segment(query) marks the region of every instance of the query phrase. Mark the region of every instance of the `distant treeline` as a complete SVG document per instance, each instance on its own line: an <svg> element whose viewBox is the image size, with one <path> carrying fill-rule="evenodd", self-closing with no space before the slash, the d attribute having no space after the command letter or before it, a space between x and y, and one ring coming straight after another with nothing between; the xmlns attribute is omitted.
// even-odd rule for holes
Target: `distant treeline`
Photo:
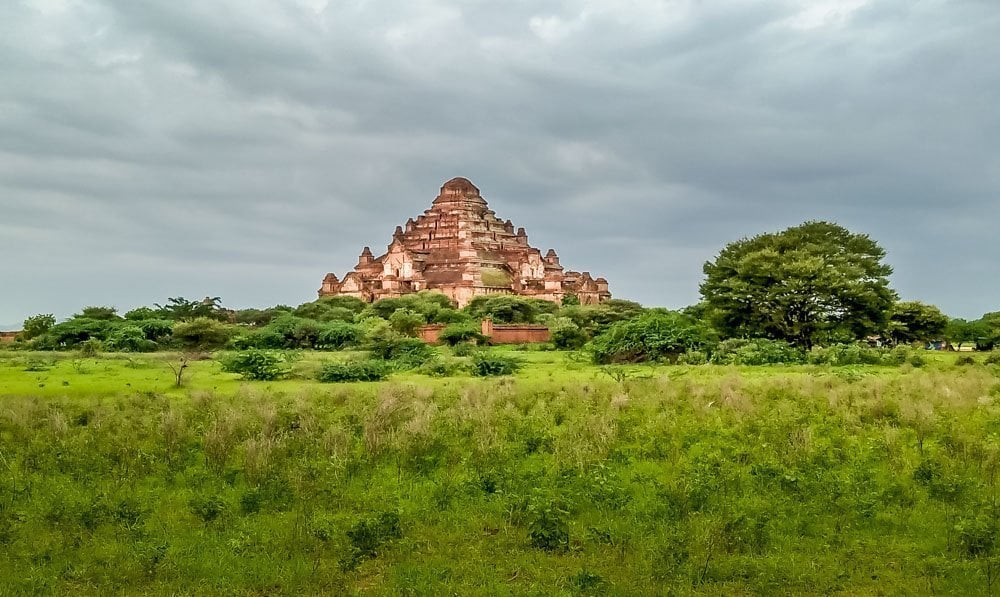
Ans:
<svg viewBox="0 0 1000 597"><path fill-rule="evenodd" d="M114 307L92 306L59 323L50 313L28 318L14 346L34 350L68 350L138 352L181 350L311 349L318 350L367 349L416 337L425 324L447 324L440 337L445 343L483 342L477 321L488 316L498 323L541 323L551 328L553 348L574 350L586 347L598 363L659 360L720 361L720 355L737 351L762 353L747 360L778 358L805 361L814 348L861 344L882 347L935 344L938 348L993 350L1000 341L1000 312L987 313L973 322L948 317L937 307L917 301L900 301L888 282L892 269L883 263L885 252L872 239L827 222L808 222L781 232L760 235L732 243L704 266L705 279L701 286L702 302L678 311L646 307L624 299L584 306L571 294L561 304L509 295L481 296L460 310L443 294L427 291L368 304L354 297L327 297L295 307L280 305L264 309L227 309L218 296L197 301L176 297L150 307L141 307L120 315Z"/></svg>

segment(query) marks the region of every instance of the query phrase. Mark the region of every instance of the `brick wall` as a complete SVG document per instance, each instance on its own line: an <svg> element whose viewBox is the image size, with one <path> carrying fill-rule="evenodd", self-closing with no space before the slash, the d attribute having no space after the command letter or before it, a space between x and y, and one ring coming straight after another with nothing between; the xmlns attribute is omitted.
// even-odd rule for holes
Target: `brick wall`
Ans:
<svg viewBox="0 0 1000 597"><path fill-rule="evenodd" d="M538 325L495 325L490 319L484 319L481 323L482 334L488 338L492 344L511 344L542 343L550 341L551 335L549 330L546 326ZM438 343L440 334L445 326L440 324L423 326L420 330L419 337L424 341L431 344Z"/></svg>

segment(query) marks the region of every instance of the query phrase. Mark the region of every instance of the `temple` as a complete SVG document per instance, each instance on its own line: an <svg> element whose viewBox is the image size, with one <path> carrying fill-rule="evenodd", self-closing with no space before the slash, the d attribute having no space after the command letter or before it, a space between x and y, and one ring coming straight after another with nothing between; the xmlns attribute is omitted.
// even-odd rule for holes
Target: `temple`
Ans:
<svg viewBox="0 0 1000 597"><path fill-rule="evenodd" d="M510 220L501 221L482 198L479 189L465 178L455 178L445 184L429 209L415 219L409 219L404 227L397 227L385 254L376 257L368 246L363 249L356 267L341 279L331 273L325 277L318 296L354 296L368 302L426 290L441 291L461 307L477 296L507 294L561 302L566 295L575 295L582 304L596 304L611 298L605 278L593 279L589 272L565 271L555 251L550 249L546 254L530 246L524 228L515 229Z"/></svg>

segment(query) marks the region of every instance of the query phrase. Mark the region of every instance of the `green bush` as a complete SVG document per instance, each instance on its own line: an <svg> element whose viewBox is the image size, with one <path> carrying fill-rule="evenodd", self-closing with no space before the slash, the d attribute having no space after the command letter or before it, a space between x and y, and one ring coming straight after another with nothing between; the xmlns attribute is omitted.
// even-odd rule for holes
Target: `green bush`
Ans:
<svg viewBox="0 0 1000 597"><path fill-rule="evenodd" d="M511 375L517 372L521 367L521 361L513 357L485 352L481 352L473 356L472 363L472 371L474 375L481 377Z"/></svg>
<svg viewBox="0 0 1000 597"><path fill-rule="evenodd" d="M363 339L363 332L361 328L354 324L342 322L333 322L323 327L318 336L316 344L318 348L329 350L339 350L351 346L359 345Z"/></svg>
<svg viewBox="0 0 1000 597"><path fill-rule="evenodd" d="M534 506L530 508L531 518L529 524L529 540L532 547L547 551L566 551L569 547L569 538L568 511L555 504L546 504L542 506Z"/></svg>
<svg viewBox="0 0 1000 597"><path fill-rule="evenodd" d="M666 311L653 311L632 320L623 321L613 324L602 334L596 337L590 345L595 364L633 363L662 360L675 360L682 354L690 350L702 350L713 346L714 334L706 324L680 312Z"/></svg>
<svg viewBox="0 0 1000 597"><path fill-rule="evenodd" d="M281 349L285 348L285 337L281 334L270 329L264 328L265 329L252 330L246 331L235 337L230 341L229 346L234 349L238 350L259 349Z"/></svg>
<svg viewBox="0 0 1000 597"><path fill-rule="evenodd" d="M564 350L575 350L584 346L589 338L586 332L578 325L568 318L564 317L555 317L549 323L549 327L551 334L551 341L557 349Z"/></svg>
<svg viewBox="0 0 1000 597"><path fill-rule="evenodd" d="M702 365L707 364L709 360L706 352L693 350L692 351L688 351L678 357L677 364L698 365Z"/></svg>
<svg viewBox="0 0 1000 597"><path fill-rule="evenodd" d="M905 361L905 346L903 352L889 353L883 349L874 348L864 344L855 343L851 344L837 344L823 348L814 348L808 355L808 362L815 364L823 364L836 366L857 365L872 365L889 364L901 354Z"/></svg>
<svg viewBox="0 0 1000 597"><path fill-rule="evenodd" d="M113 351L138 353L139 352L150 352L156 350L157 344L147 338L145 333L141 326L137 325L124 325L116 328L109 336L104 346L109 350Z"/></svg>
<svg viewBox="0 0 1000 597"><path fill-rule="evenodd" d="M434 355L434 350L420 339L405 337L391 329L379 328L368 341L368 347L373 357L385 360L391 360L396 362L398 366L412 368L420 366Z"/></svg>
<svg viewBox="0 0 1000 597"><path fill-rule="evenodd" d="M970 366L978 364L978 362L974 356L966 354L957 356L955 363L956 366Z"/></svg>
<svg viewBox="0 0 1000 597"><path fill-rule="evenodd" d="M452 347L452 352L454 356L461 357L468 357L480 351L479 347L473 344L463 342Z"/></svg>
<svg viewBox="0 0 1000 597"><path fill-rule="evenodd" d="M241 374L245 380L269 381L281 378L289 373L285 357L281 353L265 350L251 349L226 356L221 361L223 371Z"/></svg>
<svg viewBox="0 0 1000 597"><path fill-rule="evenodd" d="M466 366L464 362L458 359L437 357L434 357L423 364L418 370L419 373L433 377L449 377L457 375L463 371Z"/></svg>
<svg viewBox="0 0 1000 597"><path fill-rule="evenodd" d="M442 329L438 336L439 341L453 347L461 343L468 343L483 344L487 341L486 337L482 335L480 326L469 323L458 323L449 325Z"/></svg>
<svg viewBox="0 0 1000 597"><path fill-rule="evenodd" d="M81 356L90 357L95 356L103 350L103 343L96 338L91 338L78 344Z"/></svg>
<svg viewBox="0 0 1000 597"><path fill-rule="evenodd" d="M1000 351L992 351L985 359L984 363L988 365L1000 365Z"/></svg>
<svg viewBox="0 0 1000 597"><path fill-rule="evenodd" d="M329 362L324 364L317 377L318 381L329 383L355 382L362 381L379 381L385 379L389 375L391 368L385 361L371 359L345 362Z"/></svg>
<svg viewBox="0 0 1000 597"><path fill-rule="evenodd" d="M718 364L745 365L753 366L783 364L800 364L805 362L805 354L799 349L784 341L764 339L730 339L720 343L711 358L712 362Z"/></svg>
<svg viewBox="0 0 1000 597"><path fill-rule="evenodd" d="M188 322L176 323L173 330L173 340L182 347L188 349L210 350L220 348L226 345L233 332L233 328L218 321L207 317L200 317Z"/></svg>

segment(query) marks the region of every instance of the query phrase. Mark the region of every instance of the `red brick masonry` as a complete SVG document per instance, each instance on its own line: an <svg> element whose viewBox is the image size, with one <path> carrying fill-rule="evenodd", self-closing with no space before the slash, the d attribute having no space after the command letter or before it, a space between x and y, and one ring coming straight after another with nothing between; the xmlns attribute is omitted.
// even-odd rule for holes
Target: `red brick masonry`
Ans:
<svg viewBox="0 0 1000 597"><path fill-rule="evenodd" d="M495 325L490 319L484 319L481 323L482 333L494 344L514 344L541 343L550 341L551 335L549 330L546 326L538 325ZM439 334L447 326L439 324L423 326L420 331L420 338L427 343L438 343Z"/></svg>
<svg viewBox="0 0 1000 597"><path fill-rule="evenodd" d="M0 343L14 343L15 339L21 332L0 332Z"/></svg>

